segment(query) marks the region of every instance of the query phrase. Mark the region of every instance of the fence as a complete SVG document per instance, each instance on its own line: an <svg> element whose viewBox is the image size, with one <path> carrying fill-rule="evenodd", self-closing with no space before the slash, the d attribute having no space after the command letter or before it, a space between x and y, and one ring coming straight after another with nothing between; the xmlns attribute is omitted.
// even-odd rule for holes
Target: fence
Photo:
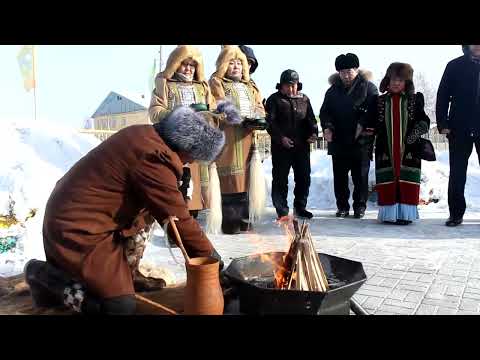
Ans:
<svg viewBox="0 0 480 360"><path fill-rule="evenodd" d="M79 132L82 133L88 134L92 134L100 140L103 141L105 140L112 135L118 131L112 130L100 130L84 129L80 129Z"/></svg>

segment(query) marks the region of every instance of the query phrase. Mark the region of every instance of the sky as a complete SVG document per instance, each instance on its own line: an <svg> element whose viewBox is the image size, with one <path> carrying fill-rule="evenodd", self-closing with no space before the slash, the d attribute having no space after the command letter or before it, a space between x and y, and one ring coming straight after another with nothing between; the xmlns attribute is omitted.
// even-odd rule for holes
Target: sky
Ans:
<svg viewBox="0 0 480 360"><path fill-rule="evenodd" d="M154 60L159 57L159 45L37 45L36 76L37 122L46 121L71 127L82 128L85 120L91 116L110 91L144 94L150 97L148 86ZM462 54L461 45L282 45L249 45L254 51L260 65L252 76L265 98L275 92L275 87L282 71L289 68L297 71L303 84L303 91L311 100L314 111L317 116L328 86L328 77L335 72L334 61L339 54L350 52L357 54L360 60L360 67L373 73L373 82L378 85L389 64L396 61L411 63L416 73L422 73L428 82L436 89L447 63ZM33 121L34 115L33 90L26 93L17 60L17 54L23 45L0 45L0 121ZM220 45L196 45L204 56L205 72L208 77L215 71L215 62L220 50ZM163 45L164 62L176 45Z"/></svg>

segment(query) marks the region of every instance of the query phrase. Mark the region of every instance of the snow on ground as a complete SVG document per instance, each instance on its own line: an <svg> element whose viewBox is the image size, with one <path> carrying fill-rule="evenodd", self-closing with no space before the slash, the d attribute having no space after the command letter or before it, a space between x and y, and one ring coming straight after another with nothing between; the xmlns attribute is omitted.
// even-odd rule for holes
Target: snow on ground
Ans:
<svg viewBox="0 0 480 360"><path fill-rule="evenodd" d="M0 255L0 276L9 276L21 272L25 261L31 258L44 259L41 230L45 204L57 180L78 160L100 142L92 135L81 134L76 129L63 127L42 122L36 123L6 123L0 134L0 152L2 156L2 165L0 169L0 215L8 215L9 197L15 201L14 210L16 217L23 223L9 229L0 229L0 238L13 234L19 237L16 248ZM333 180L331 158L323 151L316 151L311 154L312 172L312 180L308 207L313 209L316 216L314 221L329 238L344 237L355 237L359 230L369 238L401 238L408 236L409 232L404 233L396 227L389 231L384 226L380 232L374 220L376 215L374 202L369 204L368 221L358 223L342 222L332 217L332 211L336 208L333 187ZM423 199L427 201L434 199L439 201L428 205L420 206L421 217L436 219L434 229L428 226L430 220L426 219L415 229L428 237L441 237L448 233L445 227L437 226L448 216L447 193L449 166L448 168L448 152L437 153L438 161L433 163L423 162L422 185L421 190ZM470 159L466 191L467 205L470 212L480 212L480 168L475 151ZM156 263L166 260L169 265L176 266L164 244L160 229L151 246L147 247L144 260ZM278 235L278 229L273 225L274 212L268 197L269 214L259 228L259 238ZM211 239L219 249L235 240L230 236L216 236ZM263 162L269 193L271 185L271 159L267 159ZM242 248L232 254L242 254L250 249L244 242L240 241ZM289 204L292 205L293 171L290 176ZM37 214L27 221L23 222L31 209L38 209ZM370 173L370 184L375 181L373 161ZM180 250L172 249L181 263ZM458 229L459 234L471 228Z"/></svg>
<svg viewBox="0 0 480 360"><path fill-rule="evenodd" d="M15 202L13 208L17 219L23 223L31 209L37 209L37 213L22 226L17 225L18 231L22 236L18 239L16 248L4 254L0 254L0 276L5 276L21 272L26 259L35 257L43 260L44 256L41 232L45 204L58 179L62 177L75 162L100 142L91 135L82 134L74 129L39 121L35 124L25 122L5 123L0 134L0 153L2 157L2 165L0 169L0 215L7 215L10 197ZM0 229L0 237L4 236L6 231Z"/></svg>

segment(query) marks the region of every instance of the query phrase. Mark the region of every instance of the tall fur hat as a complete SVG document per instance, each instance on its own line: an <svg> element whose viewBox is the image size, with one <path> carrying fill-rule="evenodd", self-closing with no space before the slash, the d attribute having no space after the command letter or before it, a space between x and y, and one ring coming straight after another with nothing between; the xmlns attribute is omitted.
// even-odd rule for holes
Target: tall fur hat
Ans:
<svg viewBox="0 0 480 360"><path fill-rule="evenodd" d="M194 80L200 82L205 81L205 77L204 68L203 58L201 52L196 48L190 45L179 45L169 56L164 71L159 75L167 79L171 79L180 66L184 60L191 58L197 63L194 76Z"/></svg>
<svg viewBox="0 0 480 360"><path fill-rule="evenodd" d="M180 106L173 110L165 119L154 125L155 128L166 144L175 152L184 152L190 155L193 159L208 162L215 160L223 148L225 143L225 135L223 131L218 128L209 125L201 115L190 108L185 106Z"/></svg>
<svg viewBox="0 0 480 360"><path fill-rule="evenodd" d="M230 45L224 45L217 59L216 64L216 72L211 76L219 78L224 78L227 72L229 63L232 60L239 59L242 63L242 80L248 82L250 81L248 61L245 55L238 46Z"/></svg>
<svg viewBox="0 0 480 360"><path fill-rule="evenodd" d="M385 76L382 80L380 84L380 88L379 89L381 93L388 91L389 84L392 77L398 77L406 82L405 87L405 91L409 94L413 94L415 91L413 80L413 75L414 71L411 65L406 63L395 62L391 64L388 68Z"/></svg>
<svg viewBox="0 0 480 360"><path fill-rule="evenodd" d="M346 54L342 54L337 57L335 61L335 67L337 71L342 71L340 70L358 68L360 67L360 65L358 56L352 53L348 53Z"/></svg>

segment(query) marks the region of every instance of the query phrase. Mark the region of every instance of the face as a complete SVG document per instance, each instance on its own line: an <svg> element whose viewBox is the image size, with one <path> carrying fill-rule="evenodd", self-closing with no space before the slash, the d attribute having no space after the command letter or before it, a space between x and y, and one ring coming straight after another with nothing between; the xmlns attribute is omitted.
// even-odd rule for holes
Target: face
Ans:
<svg viewBox="0 0 480 360"><path fill-rule="evenodd" d="M480 45L469 45L470 51L471 52L473 56L478 57L480 57Z"/></svg>
<svg viewBox="0 0 480 360"><path fill-rule="evenodd" d="M177 72L182 74L186 76L189 80L193 80L196 68L197 65L195 61L191 59L185 59L181 64L177 71Z"/></svg>
<svg viewBox="0 0 480 360"><path fill-rule="evenodd" d="M283 94L291 97L292 96L296 96L298 92L298 83L288 84L288 83L286 84L282 84L281 87L281 91Z"/></svg>
<svg viewBox="0 0 480 360"><path fill-rule="evenodd" d="M230 77L237 77L242 76L242 71L243 69L241 60L237 59L235 59L230 61L228 67L227 72L227 76Z"/></svg>
<svg viewBox="0 0 480 360"><path fill-rule="evenodd" d="M350 69L339 70L339 75L342 81L345 85L351 85L357 76L358 74L358 70L357 68L354 68Z"/></svg>
<svg viewBox="0 0 480 360"><path fill-rule="evenodd" d="M392 93L397 94L403 92L405 89L405 81L398 77L392 77L390 80L389 87L389 91Z"/></svg>

